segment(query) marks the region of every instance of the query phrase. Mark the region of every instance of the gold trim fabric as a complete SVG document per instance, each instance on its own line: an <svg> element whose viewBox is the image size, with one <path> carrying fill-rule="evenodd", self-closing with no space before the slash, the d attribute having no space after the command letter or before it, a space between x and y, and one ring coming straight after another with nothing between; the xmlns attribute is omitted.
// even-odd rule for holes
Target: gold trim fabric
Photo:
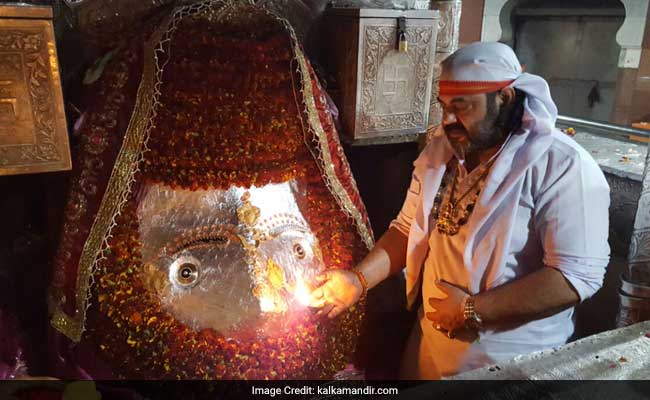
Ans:
<svg viewBox="0 0 650 400"><path fill-rule="evenodd" d="M294 42L294 46L295 52L303 82L303 97L307 111L309 120L309 124L318 139L318 145L322 158L321 167L330 190L340 206L354 221L359 234L369 250L374 246L374 241L361 213L356 207L345 189L341 183L334 169L326 134L324 130L316 107L312 85L311 77L307 66L307 62L294 33L291 27L287 26Z"/></svg>
<svg viewBox="0 0 650 400"><path fill-rule="evenodd" d="M98 213L85 244L78 265L75 300L76 312L74 316L70 316L62 310L60 306L55 309L51 324L59 331L75 342L79 342L82 337L89 300L93 271L98 261L102 259L112 229L124 203L130 193L132 183L143 153L155 114L162 77L164 62L158 58L159 54L165 52L179 21L183 18L201 13L219 13L242 1L255 5L251 0L208 0L191 5L177 8L165 19L145 46L144 64L141 82L137 92L135 107ZM315 160L320 166L327 186L341 208L354 222L361 238L369 249L374 246L373 236L364 221L362 213L358 210L336 174L326 135L316 108L312 83L307 61L302 51L294 30L286 20L270 12L269 13L283 23L290 34L303 85L303 98L310 127L317 138L321 157L314 155Z"/></svg>
<svg viewBox="0 0 650 400"><path fill-rule="evenodd" d="M137 170L145 137L150 126L151 114L154 103L154 89L155 48L153 44L159 42L160 34L168 24L170 20L166 20L152 37L150 42L145 46L145 53L142 77L137 93L136 103L124 139L98 212L82 251L78 265L75 298L75 315L71 316L66 313L58 306L52 318L52 325L58 330L75 342L80 341L83 333L86 314L89 303L91 276L97 261L102 258L102 254L106 247L106 241L124 202L128 196L131 184Z"/></svg>

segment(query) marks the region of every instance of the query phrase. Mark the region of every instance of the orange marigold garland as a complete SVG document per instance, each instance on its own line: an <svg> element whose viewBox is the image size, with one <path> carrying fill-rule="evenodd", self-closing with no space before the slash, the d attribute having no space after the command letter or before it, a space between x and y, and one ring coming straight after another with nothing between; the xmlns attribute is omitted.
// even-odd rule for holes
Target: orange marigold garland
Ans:
<svg viewBox="0 0 650 400"><path fill-rule="evenodd" d="M279 30L277 24L254 34L246 34L240 42L229 36L206 34L199 24L182 24L175 38L175 43L198 44L173 47L173 58L165 68L163 97L156 125L148 145L150 151L146 153L146 174L152 179L169 185L194 189L260 185L289 180L297 175L297 163L306 159L304 139L294 96L290 70L291 54L288 33ZM257 38L267 46L263 53L250 36Z"/></svg>
<svg viewBox="0 0 650 400"><path fill-rule="evenodd" d="M172 58L166 66L158 112L145 155L144 167L131 193L137 193L139 184L154 182L190 190L258 186L295 179L306 194L299 207L320 243L325 263L329 268L350 268L361 259L366 250L354 227L328 190L317 166L305 143L305 133L300 116L301 99L295 82L301 82L292 73L292 55L289 35L277 21L269 20L254 30L201 24L190 20L180 24L172 42ZM99 263L92 295L96 300L88 315L86 340L99 350L106 363L123 377L170 379L286 379L331 378L351 361L363 313L358 306L333 321L307 311L295 313L288 322L291 334L268 337L260 337L253 331L240 333L249 340L233 340L211 329L194 331L178 321L163 309L158 300L148 292L138 273L142 266L138 234L137 197L133 194L123 209L112 232L107 257Z"/></svg>

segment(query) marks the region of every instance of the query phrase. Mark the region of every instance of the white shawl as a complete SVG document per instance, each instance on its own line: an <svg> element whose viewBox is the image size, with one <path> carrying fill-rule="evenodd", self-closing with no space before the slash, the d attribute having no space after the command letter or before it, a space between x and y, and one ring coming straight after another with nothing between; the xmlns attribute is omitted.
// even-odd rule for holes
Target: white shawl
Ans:
<svg viewBox="0 0 650 400"><path fill-rule="evenodd" d="M464 265L470 273L470 293L477 293L491 287L493 283L498 281L505 262L526 171L546 153L561 133L554 128L557 112L546 81L538 76L523 72L511 48L499 43L476 43L460 50L444 61L442 79L471 80L515 80L509 85L526 93L521 129L510 137L491 170L467 226L469 232L464 253ZM407 301L410 308L419 293L422 266L429 249L428 241L429 235L428 217L448 162L454 154L443 130L439 127L431 141L414 163L413 179L402 211L392 225L403 231L408 230L406 281L407 285ZM598 240L576 237L573 244L557 243L559 238L555 238L554 243L544 243L544 264L562 270L583 298L594 293L582 283L601 280L608 257L606 219L604 239L602 223L597 227ZM595 215L602 217L603 207L606 215L609 199L609 189L602 173L592 158L568 137L570 146L580 152L577 174L581 180L588 181L583 189L587 192L597 192L598 208L595 213L586 213L585 218ZM598 270L580 267L591 263L599 266ZM607 249L594 250L594 246L603 246Z"/></svg>

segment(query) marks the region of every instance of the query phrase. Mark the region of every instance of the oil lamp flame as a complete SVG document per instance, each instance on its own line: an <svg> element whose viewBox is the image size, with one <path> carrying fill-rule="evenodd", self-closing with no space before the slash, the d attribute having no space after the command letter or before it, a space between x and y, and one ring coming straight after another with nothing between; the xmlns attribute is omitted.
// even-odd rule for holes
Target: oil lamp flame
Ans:
<svg viewBox="0 0 650 400"><path fill-rule="evenodd" d="M259 299L260 308L262 312L277 312L277 308L275 302L271 298L267 296L264 296Z"/></svg>
<svg viewBox="0 0 650 400"><path fill-rule="evenodd" d="M301 305L306 306L310 305L312 301L312 297L311 290L309 286L303 279L299 279L296 284L294 292L294 297Z"/></svg>
<svg viewBox="0 0 650 400"><path fill-rule="evenodd" d="M285 313L290 307L290 302L285 296L289 295L294 298L295 303L306 307L311 305L313 301L312 288L303 277L300 277L296 280L295 285L290 286L285 284L284 290L272 291L274 290L261 290L258 295L260 310L265 313Z"/></svg>

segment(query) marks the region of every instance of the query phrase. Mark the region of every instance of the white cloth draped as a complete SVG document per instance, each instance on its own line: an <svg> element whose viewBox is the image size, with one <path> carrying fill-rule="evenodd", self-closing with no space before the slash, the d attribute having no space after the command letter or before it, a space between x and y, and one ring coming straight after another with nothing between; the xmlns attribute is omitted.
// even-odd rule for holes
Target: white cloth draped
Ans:
<svg viewBox="0 0 650 400"><path fill-rule="evenodd" d="M526 92L521 128L506 143L488 175L483 189L466 226L467 233L462 262L468 273L467 291L476 294L502 284L513 278L511 261L517 259L516 249L512 249L513 235L521 234L521 225L531 223L534 229L526 230L539 245L542 259L537 265L559 269L583 299L592 295L601 285L609 259L608 228L609 187L600 168L589 154L573 140L554 128L557 109L551 98L548 86L542 78L522 71L511 48L497 43L482 43L467 46L444 61L442 79L467 80L514 80L511 86ZM423 265L428 253L431 229L428 217L448 162L455 154L443 131L439 129L415 162L412 180L403 208L391 225L408 236L406 269L407 301L410 308L420 293ZM528 334L524 326L518 337L509 337L510 342L519 344L510 349L496 346L494 350L500 359L522 351L528 343L535 343L535 350L544 345L544 339ZM573 331L571 313L565 313L566 324L556 325L560 331L548 337L549 343L556 346L558 339L566 341ZM522 221L520 208L531 202L532 212L528 221ZM521 266L528 270L532 266ZM452 74L444 68L451 68Z"/></svg>

